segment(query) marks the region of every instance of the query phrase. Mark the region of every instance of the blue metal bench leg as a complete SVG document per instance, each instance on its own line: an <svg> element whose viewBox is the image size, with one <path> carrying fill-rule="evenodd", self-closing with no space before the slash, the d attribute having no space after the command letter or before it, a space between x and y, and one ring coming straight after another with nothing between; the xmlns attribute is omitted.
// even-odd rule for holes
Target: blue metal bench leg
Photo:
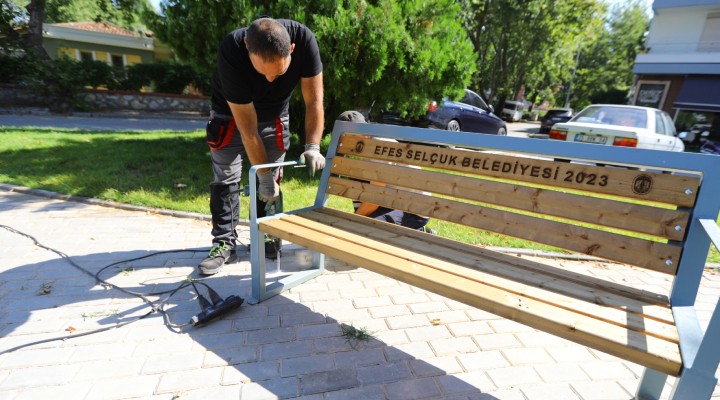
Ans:
<svg viewBox="0 0 720 400"><path fill-rule="evenodd" d="M659 399L667 379L667 374L662 373L649 368L645 368L638 387L635 399L638 400L655 400Z"/></svg>
<svg viewBox="0 0 720 400"><path fill-rule="evenodd" d="M716 306L706 331L701 340L694 358L685 357L690 359L674 386L670 398L674 400L693 400L710 399L713 392L718 382L718 378L715 373L720 362L720 347L716 342L718 337L720 337L720 307Z"/></svg>

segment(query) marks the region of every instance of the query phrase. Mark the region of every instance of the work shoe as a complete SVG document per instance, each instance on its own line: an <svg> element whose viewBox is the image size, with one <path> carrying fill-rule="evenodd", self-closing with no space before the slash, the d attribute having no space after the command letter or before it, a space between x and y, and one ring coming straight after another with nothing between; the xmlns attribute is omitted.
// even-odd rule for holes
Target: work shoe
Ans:
<svg viewBox="0 0 720 400"><path fill-rule="evenodd" d="M200 262L198 267L201 274L206 275L213 275L219 272L224 264L229 263L237 262L237 256L234 249L229 247L224 241L220 244L212 247L208 256Z"/></svg>
<svg viewBox="0 0 720 400"><path fill-rule="evenodd" d="M264 244L265 248L265 257L269 259L274 260L278 258L278 254L280 253L282 245L282 240L278 238L274 238L265 234L265 240Z"/></svg>

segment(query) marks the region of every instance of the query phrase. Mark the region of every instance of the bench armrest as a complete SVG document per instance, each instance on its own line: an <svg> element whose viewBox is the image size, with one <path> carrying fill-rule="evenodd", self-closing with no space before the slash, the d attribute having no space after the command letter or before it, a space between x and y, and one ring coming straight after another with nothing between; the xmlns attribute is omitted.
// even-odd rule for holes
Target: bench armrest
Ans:
<svg viewBox="0 0 720 400"><path fill-rule="evenodd" d="M257 181L256 177L258 169L271 168L294 165L298 165L299 161L286 161L282 162L262 164L252 166L249 171L250 203L250 222L252 226L257 224L257 203L258 199L257 194Z"/></svg>
<svg viewBox="0 0 720 400"><path fill-rule="evenodd" d="M720 251L720 229L714 220L706 219L698 220L706 232L712 243L716 248L716 249Z"/></svg>

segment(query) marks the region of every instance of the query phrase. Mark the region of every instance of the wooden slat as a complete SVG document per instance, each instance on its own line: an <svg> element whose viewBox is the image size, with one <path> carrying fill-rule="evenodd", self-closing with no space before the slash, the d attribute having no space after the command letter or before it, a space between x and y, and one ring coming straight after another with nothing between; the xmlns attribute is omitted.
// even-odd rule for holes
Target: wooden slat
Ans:
<svg viewBox="0 0 720 400"><path fill-rule="evenodd" d="M597 256L654 270L669 274L676 274L676 262L680 259L681 247L592 229L489 208L437 197L429 197L421 194L332 177L328 189L329 193L444 220L532 241L589 255Z"/></svg>
<svg viewBox="0 0 720 400"><path fill-rule="evenodd" d="M588 302L619 309L670 324L674 324L674 318L669 307L669 300L667 296L631 287L539 263L433 235L428 235L424 233L381 221L327 208L301 213L302 217L333 227L339 227L356 235L369 238L381 243L389 243L413 252L449 262L470 269L474 269L559 293Z"/></svg>
<svg viewBox="0 0 720 400"><path fill-rule="evenodd" d="M340 218L331 219L332 224L318 222L316 218L331 217L327 214L308 212L298 216L292 216L288 220L300 226L364 246L439 270L461 276L507 291L579 313L609 323L654 336L676 343L679 341L672 319L669 323L661 322L625 310L599 305L591 300L611 296L599 290L594 290L581 296L582 300L564 294L565 290L555 292L551 288L555 286L580 286L573 282L562 282L554 275L541 274L514 268L514 264L484 266L483 270L463 267L454 262L448 262L443 259L418 251L412 246L407 246L406 236L400 235L380 241L374 239L373 232L389 232L379 227L373 229L366 224L367 238L354 232L351 221ZM431 235L424 235L425 240L418 240L424 245L430 245L435 237ZM444 250L449 259L456 260L454 252ZM636 303L636 299L624 299L627 304ZM528 279L528 275L535 275L533 279ZM515 274L507 274L514 270Z"/></svg>
<svg viewBox="0 0 720 400"><path fill-rule="evenodd" d="M367 247L294 224L286 218L265 221L261 223L261 230L338 259L370 270L424 289L562 337L600 350L665 373L677 376L680 370L681 362L678 345L658 338L635 332L529 298L513 294L491 286L433 268Z"/></svg>
<svg viewBox="0 0 720 400"><path fill-rule="evenodd" d="M465 176L417 169L410 170L406 167L379 162L341 157L335 157L331 172L335 175L385 183L393 186L402 187L496 205L615 228L681 241L684 237L689 218L688 212L566 193L550 190L492 181ZM412 174L412 178L408 180L408 174Z"/></svg>
<svg viewBox="0 0 720 400"><path fill-rule="evenodd" d="M623 285L598 278L561 269L525 259L485 249L438 236L430 235L372 219L322 207L313 212L303 213L303 217L331 226L342 224L343 229L380 242L388 242L406 249L469 268L516 280L532 286L540 287L582 300L645 316L666 323L672 324L674 320L667 296Z"/></svg>
<svg viewBox="0 0 720 400"><path fill-rule="evenodd" d="M552 186L593 192L690 207L694 205L700 181L699 177L657 173L619 168L603 167L523 157L457 149L449 149L413 144L383 141L354 135L344 135L338 148L338 153L366 158L462 172Z"/></svg>

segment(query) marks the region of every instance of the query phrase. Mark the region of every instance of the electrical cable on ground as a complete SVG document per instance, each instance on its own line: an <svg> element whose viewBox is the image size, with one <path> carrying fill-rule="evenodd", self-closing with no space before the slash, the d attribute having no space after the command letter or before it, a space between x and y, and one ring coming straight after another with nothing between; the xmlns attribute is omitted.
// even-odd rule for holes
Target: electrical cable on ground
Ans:
<svg viewBox="0 0 720 400"><path fill-rule="evenodd" d="M13 352L23 348L55 341L72 339L103 332L113 329L122 327L145 318L156 312L161 314L166 325L171 328L178 329L186 326L191 323L179 324L173 323L164 307L177 292L189 286L193 287L203 310L208 308L207 300L198 292L197 285L204 286L212 300L210 305L222 303L222 299L217 293L201 280L188 277L185 281L179 284L176 288L162 291L145 293L132 291L104 280L99 276L107 269L118 265L140 260L158 255L185 252L206 252L210 249L188 249L159 251L135 258L115 262L104 267L94 273L86 269L77 263L68 255L60 251L42 244L33 236L6 225L0 224L0 228L29 239L38 247L56 254L77 269L95 279L97 283L106 288L111 288L130 295L140 298L150 307L150 311L143 315L127 321L120 322L114 325L90 331L59 337L40 340L16 346L12 348L0 351L0 355ZM162 296L168 295L164 298L153 301L147 296Z"/></svg>

